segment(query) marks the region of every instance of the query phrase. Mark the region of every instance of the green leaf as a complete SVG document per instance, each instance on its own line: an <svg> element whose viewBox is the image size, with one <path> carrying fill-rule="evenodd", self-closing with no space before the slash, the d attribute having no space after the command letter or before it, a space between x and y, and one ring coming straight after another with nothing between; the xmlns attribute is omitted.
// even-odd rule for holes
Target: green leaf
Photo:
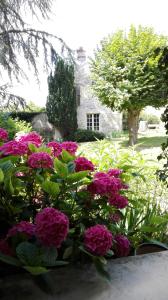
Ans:
<svg viewBox="0 0 168 300"><path fill-rule="evenodd" d="M141 232L148 232L148 233L152 232L156 232L157 230L157 228L152 226L153 225L149 226L150 225L146 226L148 225L143 225L140 229Z"/></svg>
<svg viewBox="0 0 168 300"><path fill-rule="evenodd" d="M91 257L94 258L95 256L86 250L85 249L82 245L78 247L80 248L79 249L86 254Z"/></svg>
<svg viewBox="0 0 168 300"><path fill-rule="evenodd" d="M67 248L66 248L63 255L63 259L66 259L70 257L72 253L73 249L73 247L71 246Z"/></svg>
<svg viewBox="0 0 168 300"><path fill-rule="evenodd" d="M10 176L6 176L4 180L4 186L7 192L12 195L13 193L14 195L14 189L11 178Z"/></svg>
<svg viewBox="0 0 168 300"><path fill-rule="evenodd" d="M17 246L16 251L17 256L21 262L25 265L34 266L39 266L41 263L41 259L39 251L39 249L36 245L32 244L29 242L26 241L21 243Z"/></svg>
<svg viewBox="0 0 168 300"><path fill-rule="evenodd" d="M59 186L59 184L51 181L49 181L45 180L47 181L43 182L41 186L42 186L43 190L49 194L50 196L54 197L58 195L60 191Z"/></svg>
<svg viewBox="0 0 168 300"><path fill-rule="evenodd" d="M62 160L66 163L67 163L72 161L76 158L73 156L67 151L63 149L61 154Z"/></svg>
<svg viewBox="0 0 168 300"><path fill-rule="evenodd" d="M69 264L69 262L65 261L58 261L57 259L55 266L64 266Z"/></svg>
<svg viewBox="0 0 168 300"><path fill-rule="evenodd" d="M54 247L43 247L42 249L42 253L41 257L42 263L43 266L47 266L49 267L56 266L56 262L58 254L57 249Z"/></svg>
<svg viewBox="0 0 168 300"><path fill-rule="evenodd" d="M0 183L3 182L4 178L4 174L1 168L0 171Z"/></svg>
<svg viewBox="0 0 168 300"><path fill-rule="evenodd" d="M160 216L152 216L150 222L155 225L155 224L158 225L163 223L168 222L168 218L167 218Z"/></svg>
<svg viewBox="0 0 168 300"><path fill-rule="evenodd" d="M77 182L83 179L88 175L89 171L82 171L68 175L66 179L68 183L72 183Z"/></svg>
<svg viewBox="0 0 168 300"><path fill-rule="evenodd" d="M38 275L43 274L48 272L50 271L45 268L46 267L37 266L24 266L23 268L27 271L33 275Z"/></svg>
<svg viewBox="0 0 168 300"><path fill-rule="evenodd" d="M62 178L66 178L68 174L68 168L66 164L62 163L59 159L55 158L54 161L54 165L55 169L60 177Z"/></svg>
<svg viewBox="0 0 168 300"><path fill-rule="evenodd" d="M31 152L38 152L38 148L33 144L28 144L28 147Z"/></svg>
<svg viewBox="0 0 168 300"><path fill-rule="evenodd" d="M0 261L2 261L3 262L11 265L20 267L21 265L21 264L19 260L15 258L4 254L0 252Z"/></svg>
<svg viewBox="0 0 168 300"><path fill-rule="evenodd" d="M95 257L93 260L95 266L97 271L100 275L102 277L108 281L109 282L111 282L111 278L109 273L104 269L104 265L99 257Z"/></svg>

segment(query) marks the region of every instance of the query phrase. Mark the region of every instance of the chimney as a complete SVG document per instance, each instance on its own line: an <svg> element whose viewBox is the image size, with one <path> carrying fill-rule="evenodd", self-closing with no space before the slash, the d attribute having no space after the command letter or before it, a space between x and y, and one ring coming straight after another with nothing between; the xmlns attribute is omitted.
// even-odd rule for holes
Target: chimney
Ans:
<svg viewBox="0 0 168 300"><path fill-rule="evenodd" d="M84 62L86 59L86 51L82 48L84 47L79 47L81 48L77 49L76 53L77 51L77 60L80 62Z"/></svg>

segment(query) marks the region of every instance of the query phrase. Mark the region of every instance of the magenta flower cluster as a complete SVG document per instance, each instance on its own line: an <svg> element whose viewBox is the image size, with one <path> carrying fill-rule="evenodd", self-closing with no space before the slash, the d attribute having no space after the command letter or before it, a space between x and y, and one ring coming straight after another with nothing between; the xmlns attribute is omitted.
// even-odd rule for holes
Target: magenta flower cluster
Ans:
<svg viewBox="0 0 168 300"><path fill-rule="evenodd" d="M90 171L94 171L94 166L92 162L84 157L80 157L76 158L74 162L75 162L75 170L76 172L88 170Z"/></svg>
<svg viewBox="0 0 168 300"><path fill-rule="evenodd" d="M97 172L94 176L94 180L93 181L88 187L88 189L92 194L107 195L111 193L116 193L120 190L122 189L122 183L120 178L111 177L108 173L101 172Z"/></svg>
<svg viewBox="0 0 168 300"><path fill-rule="evenodd" d="M60 143L53 141L51 143L50 141L47 145L47 147L51 148L52 149L52 153L54 157L58 157L61 153L62 151L62 147Z"/></svg>
<svg viewBox="0 0 168 300"><path fill-rule="evenodd" d="M2 154L2 156L7 156L11 155L15 156L19 155L20 156L25 155L27 152L27 146L25 144L18 141L13 140L11 141L10 141L4 144L0 147L0 151Z"/></svg>
<svg viewBox="0 0 168 300"><path fill-rule="evenodd" d="M115 246L115 254L119 257L121 257L128 256L130 252L130 241L124 236L120 234L118 234L114 236Z"/></svg>
<svg viewBox="0 0 168 300"><path fill-rule="evenodd" d="M60 247L62 243L66 238L68 233L69 227L69 221L66 215L63 213L53 208L47 207L49 208L44 208L42 211L37 214L35 219L36 233L37 238L41 241L41 243L47 246L54 246L58 248Z"/></svg>
<svg viewBox="0 0 168 300"><path fill-rule="evenodd" d="M63 149L70 153L71 155L75 155L76 152L78 147L77 143L69 141L65 141L67 142L63 142L61 145L62 149Z"/></svg>
<svg viewBox="0 0 168 300"><path fill-rule="evenodd" d="M8 138L8 133L5 129L1 128L0 129L0 141L4 141L3 142L7 140Z"/></svg>
<svg viewBox="0 0 168 300"><path fill-rule="evenodd" d="M35 132L30 132L32 133L29 133L22 135L18 137L17 138L16 140L26 145L30 144L34 144L36 147L40 147L42 143L42 138L39 134Z"/></svg>
<svg viewBox="0 0 168 300"><path fill-rule="evenodd" d="M128 204L128 200L125 196L118 194L114 194L112 195L108 198L109 204L115 206L116 208L121 209L125 208Z"/></svg>
<svg viewBox="0 0 168 300"><path fill-rule="evenodd" d="M15 225L10 229L9 230L7 236L7 238L9 238L13 236L15 236L15 235L20 233L25 235L27 238L31 238L34 234L35 232L35 228L34 224L31 223L26 221L21 221L21 222Z"/></svg>
<svg viewBox="0 0 168 300"><path fill-rule="evenodd" d="M84 244L86 249L93 254L99 256L104 256L112 246L112 238L113 238L111 233L104 225L100 225L98 224L87 229L84 234Z"/></svg>
<svg viewBox="0 0 168 300"><path fill-rule="evenodd" d="M109 204L114 206L119 209L121 209L125 208L128 204L128 199L124 196L120 195L119 193L121 190L126 188L126 187L122 182L121 178L117 177L121 174L121 170L114 169L110 169L107 173L103 172L98 172L94 175L94 179L92 183L88 185L88 190L91 194L95 195L95 194L103 196L107 196Z"/></svg>
<svg viewBox="0 0 168 300"><path fill-rule="evenodd" d="M28 159L28 165L32 168L52 168L53 166L53 160L49 154L45 152L36 152L32 154L31 154Z"/></svg>

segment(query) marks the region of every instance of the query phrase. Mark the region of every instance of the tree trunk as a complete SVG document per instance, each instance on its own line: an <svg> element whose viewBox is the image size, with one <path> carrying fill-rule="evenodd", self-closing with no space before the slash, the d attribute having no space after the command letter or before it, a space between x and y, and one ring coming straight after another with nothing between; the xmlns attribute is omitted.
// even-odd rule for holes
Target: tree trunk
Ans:
<svg viewBox="0 0 168 300"><path fill-rule="evenodd" d="M128 113L128 122L129 138L129 145L132 146L136 144L137 142L138 134L139 124L139 120L140 110L129 110Z"/></svg>

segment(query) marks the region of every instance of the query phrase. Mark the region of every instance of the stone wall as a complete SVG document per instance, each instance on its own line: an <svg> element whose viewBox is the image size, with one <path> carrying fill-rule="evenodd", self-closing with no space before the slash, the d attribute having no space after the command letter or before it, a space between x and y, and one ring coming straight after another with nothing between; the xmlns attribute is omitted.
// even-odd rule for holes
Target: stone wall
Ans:
<svg viewBox="0 0 168 300"><path fill-rule="evenodd" d="M82 56L82 61L79 56L79 58L76 65L76 85L81 88L80 89L80 103L79 103L77 111L78 127L82 129L87 129L87 114L99 114L99 120L100 126L99 131L103 132L105 134L109 134L113 131L118 131L122 130L122 114L118 112L114 112L109 108L104 105L102 105L98 99L94 96L92 91L91 88L91 82L90 75L89 66L86 56L84 60L84 55L82 52L81 58ZM83 51L82 48L81 51Z"/></svg>

